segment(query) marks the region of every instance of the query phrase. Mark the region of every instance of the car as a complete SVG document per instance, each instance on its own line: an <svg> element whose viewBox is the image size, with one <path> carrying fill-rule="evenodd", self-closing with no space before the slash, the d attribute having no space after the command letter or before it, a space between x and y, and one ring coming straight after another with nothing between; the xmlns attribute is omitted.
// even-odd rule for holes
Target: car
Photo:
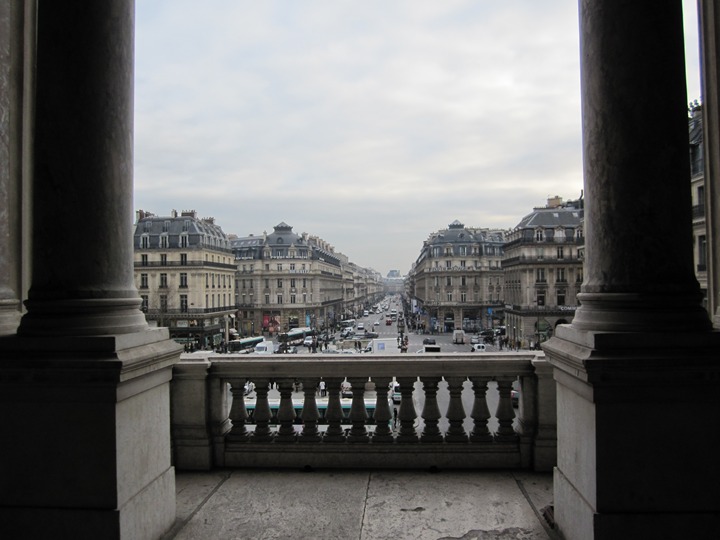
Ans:
<svg viewBox="0 0 720 540"><path fill-rule="evenodd" d="M366 331L364 335L365 338L370 338L370 339L379 337L379 335L377 332L367 331Z"/></svg>
<svg viewBox="0 0 720 540"><path fill-rule="evenodd" d="M388 325L392 325L392 321L389 317L387 320L386 318L385 324Z"/></svg>
<svg viewBox="0 0 720 540"><path fill-rule="evenodd" d="M483 343L479 343L471 345L471 352L484 352L486 351L485 344Z"/></svg>
<svg viewBox="0 0 720 540"><path fill-rule="evenodd" d="M303 346L305 346L307 347L312 345L313 343L313 337L311 336L306 336L303 342Z"/></svg>
<svg viewBox="0 0 720 540"><path fill-rule="evenodd" d="M472 337L471 335L470 343L472 344L476 344L481 343L482 340L480 336L478 335L473 335Z"/></svg>
<svg viewBox="0 0 720 540"><path fill-rule="evenodd" d="M380 325L380 321L378 320L374 322L373 325L374 326L378 326Z"/></svg>
<svg viewBox="0 0 720 540"><path fill-rule="evenodd" d="M392 390L392 403L397 404L401 403L401 398L400 385L396 383L396 384L393 385Z"/></svg>
<svg viewBox="0 0 720 540"><path fill-rule="evenodd" d="M364 323L358 323L357 326L357 330L364 330Z"/></svg>
<svg viewBox="0 0 720 540"><path fill-rule="evenodd" d="M426 345L434 345L436 344L436 340L433 338L424 338L423 340L423 344Z"/></svg>

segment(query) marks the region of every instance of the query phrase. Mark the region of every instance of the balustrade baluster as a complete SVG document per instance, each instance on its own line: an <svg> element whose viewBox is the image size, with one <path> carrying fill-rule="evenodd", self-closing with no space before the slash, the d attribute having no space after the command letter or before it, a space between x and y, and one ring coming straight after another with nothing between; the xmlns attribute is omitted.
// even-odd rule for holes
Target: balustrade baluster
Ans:
<svg viewBox="0 0 720 540"><path fill-rule="evenodd" d="M343 415L340 395L340 391L343 378L325 378L328 397L328 403L325 414L325 419L328 425L323 437L324 442L345 442L345 435L342 426Z"/></svg>
<svg viewBox="0 0 720 540"><path fill-rule="evenodd" d="M294 425L296 415L292 400L293 383L293 379L280 379L277 383L280 394L280 403L277 415L279 426L275 441L283 443L292 442L296 441L296 435Z"/></svg>
<svg viewBox="0 0 720 540"><path fill-rule="evenodd" d="M423 377L421 379L425 396L424 406L421 414L424 424L420 439L424 443L443 442L443 437L439 430L438 423L441 415L437 401L437 396L439 377Z"/></svg>
<svg viewBox="0 0 720 540"><path fill-rule="evenodd" d="M496 415L499 424L497 433L495 439L498 441L513 441L517 439L517 435L512 425L515 415L511 400L512 384L515 378L503 377L496 378L499 396L499 400Z"/></svg>
<svg viewBox="0 0 720 540"><path fill-rule="evenodd" d="M474 443L481 442L491 442L493 438L488 428L488 420L490 416L489 410L487 404L487 384L490 379L486 377L470 377L473 385L474 398L473 407L471 415L473 419L473 429L470 434L469 440Z"/></svg>
<svg viewBox="0 0 720 540"><path fill-rule="evenodd" d="M230 412L230 419L232 422L232 428L227 437L227 441L240 442L245 442L249 440L249 434L246 427L246 422L248 418L248 414L245 406L244 393L244 389L245 379L233 379L228 381L231 386L231 391L233 399Z"/></svg>
<svg viewBox="0 0 720 540"><path fill-rule="evenodd" d="M301 416L303 423L302 431L298 439L299 442L319 442L321 438L318 428L318 421L320 417L316 400L316 392L319 382L319 378L303 378L301 381L303 386L304 400Z"/></svg>
<svg viewBox="0 0 720 540"><path fill-rule="evenodd" d="M449 427L445 437L445 442L456 443L468 443L468 436L463 426L466 415L462 401L462 394L465 377L446 377L450 398L446 416L449 422Z"/></svg>
<svg viewBox="0 0 720 540"><path fill-rule="evenodd" d="M388 377L374 377L373 380L376 386L376 400L374 416L376 427L372 439L373 442L380 443L392 442L394 440L390 423L393 417L389 403L388 394L390 384L392 379Z"/></svg>
<svg viewBox="0 0 720 540"><path fill-rule="evenodd" d="M364 443L369 441L368 433L366 428L366 424L368 417L364 402L364 395L367 378L349 378L348 380L350 383L353 396L350 414L350 418L352 425L350 432L347 438L348 442L355 443Z"/></svg>
<svg viewBox="0 0 720 540"><path fill-rule="evenodd" d="M416 432L415 423L417 416L413 401L414 384L417 378L398 378L397 380L400 385L401 399L400 409L398 414L398 418L400 422L400 429L396 441L399 443L417 443L419 439Z"/></svg>
<svg viewBox="0 0 720 540"><path fill-rule="evenodd" d="M269 426L272 415L268 399L268 394L270 382L268 378L263 378L255 380L256 386L255 385L256 400L253 418L255 425L255 429L250 442L269 442L273 440L273 434Z"/></svg>

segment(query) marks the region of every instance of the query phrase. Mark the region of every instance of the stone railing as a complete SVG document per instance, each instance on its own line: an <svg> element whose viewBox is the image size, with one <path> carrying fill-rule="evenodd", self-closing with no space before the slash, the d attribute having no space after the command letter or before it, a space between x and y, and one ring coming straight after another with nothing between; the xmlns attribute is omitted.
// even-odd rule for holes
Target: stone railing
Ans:
<svg viewBox="0 0 720 540"><path fill-rule="evenodd" d="M200 353L184 354L180 363L175 366L171 390L173 455L176 468L206 470L215 467L369 468L518 468L548 471L555 465L556 443L555 386L551 368L541 353L494 353L354 355L337 354L295 355L239 355ZM318 391L321 379L326 385L326 396ZM250 381L255 388L248 393L245 385Z"/></svg>

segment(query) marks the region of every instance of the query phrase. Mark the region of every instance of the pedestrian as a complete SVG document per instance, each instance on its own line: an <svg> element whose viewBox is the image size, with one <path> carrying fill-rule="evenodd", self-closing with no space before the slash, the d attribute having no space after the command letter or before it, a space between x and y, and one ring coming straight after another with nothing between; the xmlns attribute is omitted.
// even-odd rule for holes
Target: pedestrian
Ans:
<svg viewBox="0 0 720 540"><path fill-rule="evenodd" d="M319 384L320 391L320 395L321 397L325 397L326 395L326 384L324 380L321 380Z"/></svg>

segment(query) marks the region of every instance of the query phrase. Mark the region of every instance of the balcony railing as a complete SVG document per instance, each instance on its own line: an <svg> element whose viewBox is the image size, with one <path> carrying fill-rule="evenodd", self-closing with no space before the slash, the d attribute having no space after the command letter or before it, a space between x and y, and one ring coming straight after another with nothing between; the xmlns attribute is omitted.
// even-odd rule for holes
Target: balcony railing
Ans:
<svg viewBox="0 0 720 540"><path fill-rule="evenodd" d="M209 469L214 467L413 468L515 468L551 470L555 463L556 440L555 389L551 368L540 353L505 353L487 354L396 354L371 356L329 355L226 355L206 353L186 354L175 367L172 385L172 429L175 464L179 469ZM393 384L399 384L400 404L396 410L389 390ZM326 383L327 398L315 395L321 379ZM247 381L253 381L255 390L248 399L243 396ZM513 404L513 391L519 392L517 416ZM345 385L349 385L352 398L342 398Z"/></svg>

